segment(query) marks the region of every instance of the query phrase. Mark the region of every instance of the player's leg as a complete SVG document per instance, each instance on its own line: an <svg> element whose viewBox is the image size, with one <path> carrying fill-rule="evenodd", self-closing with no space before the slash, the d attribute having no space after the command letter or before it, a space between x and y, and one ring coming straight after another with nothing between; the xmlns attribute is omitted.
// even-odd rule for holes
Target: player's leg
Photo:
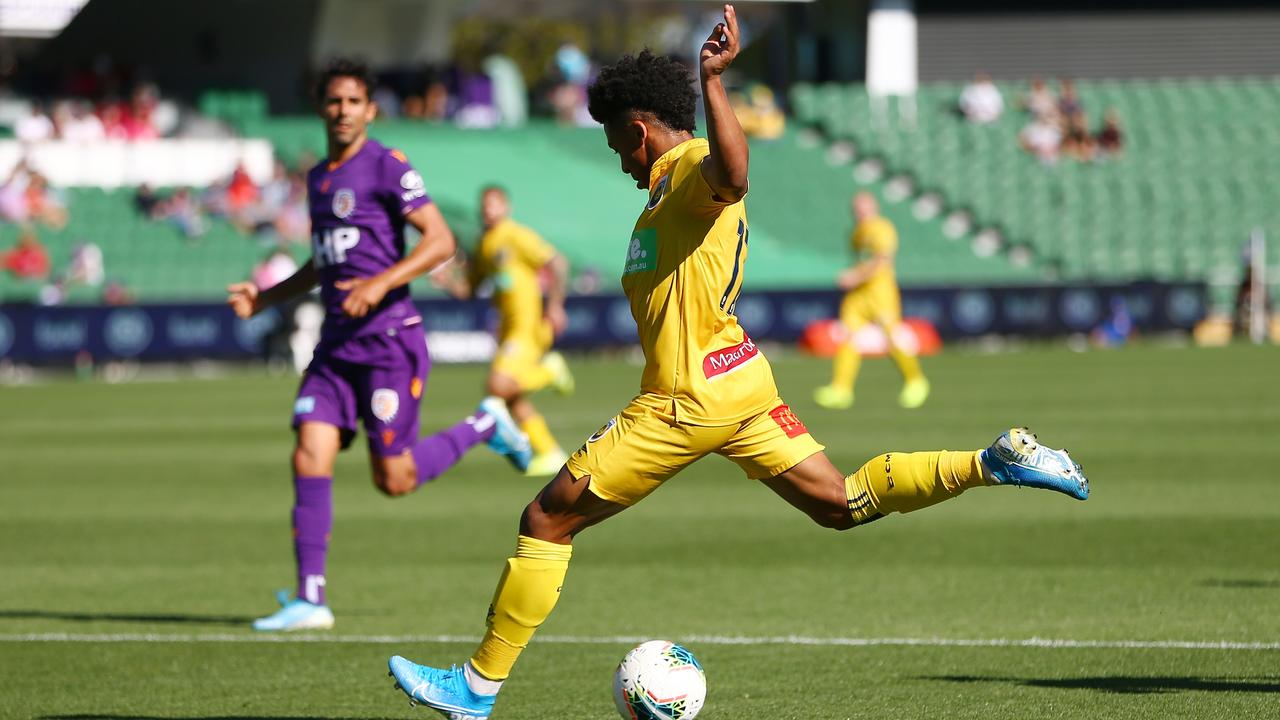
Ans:
<svg viewBox="0 0 1280 720"><path fill-rule="evenodd" d="M923 405L927 398L930 390L930 385L922 370L913 348L907 346L903 336L906 331L901 322L901 304L900 295L896 287L875 301L877 321L883 329L888 343L888 353L902 375L904 383L899 396L899 404L906 408L917 408Z"/></svg>
<svg viewBox="0 0 1280 720"><path fill-rule="evenodd" d="M327 628L333 625L333 616L327 605L325 565L332 522L332 479L334 462L339 451L349 443L355 428L354 394L340 369L341 365L321 356L308 370L302 381L295 404L294 422L296 441L292 459L294 496L292 515L293 538L297 572L296 595L291 599L282 593L278 598L282 607L273 614L255 621L254 628L263 631Z"/></svg>
<svg viewBox="0 0 1280 720"><path fill-rule="evenodd" d="M504 399L513 418L529 439L533 457L526 472L529 476L550 476L556 473L568 457L556 441L543 417L527 397L568 373L567 366L556 353L557 362L546 362L545 351L550 346L551 334L549 326L544 331L515 333L502 340L487 382L488 393ZM568 382L572 383L571 374Z"/></svg>
<svg viewBox="0 0 1280 720"><path fill-rule="evenodd" d="M368 360L355 384L360 397L359 410L368 438L372 479L377 488L391 496L403 495L438 477L458 462L468 450L485 442L523 470L527 462L527 440L514 424L502 403L495 399L485 399L475 413L445 430L419 438L420 403L430 369L424 334L420 326L401 329L395 336L376 336L368 340Z"/></svg>
<svg viewBox="0 0 1280 720"><path fill-rule="evenodd" d="M699 431L673 426L647 409L633 405L590 438L561 471L526 508L522 516L515 555L507 561L489 610L487 630L479 647L464 666L447 671L418 665L396 655L388 664L400 688L414 700L461 717L487 718L498 690L533 635L555 607L566 574L576 534L636 503L676 472L705 453L703 446L716 447L721 439L697 436Z"/></svg>
<svg viewBox="0 0 1280 720"><path fill-rule="evenodd" d="M859 292L855 291L846 294L841 305L840 318L843 334L834 358L831 383L816 390L814 396L815 402L821 406L831 409L844 409L852 406L854 399L854 389L861 364L861 354L854 341L857 331L868 322L863 299Z"/></svg>
<svg viewBox="0 0 1280 720"><path fill-rule="evenodd" d="M987 485L1020 485L1058 491L1082 500L1088 497L1088 484L1079 467L1066 453L1038 445L1033 435L1021 428L1015 428L1001 435L989 448L979 451L890 452L874 457L852 474L845 475L833 465L824 453L818 453L764 482L770 489L823 526L843 530L879 519L893 512L912 512L960 495L967 489Z"/></svg>

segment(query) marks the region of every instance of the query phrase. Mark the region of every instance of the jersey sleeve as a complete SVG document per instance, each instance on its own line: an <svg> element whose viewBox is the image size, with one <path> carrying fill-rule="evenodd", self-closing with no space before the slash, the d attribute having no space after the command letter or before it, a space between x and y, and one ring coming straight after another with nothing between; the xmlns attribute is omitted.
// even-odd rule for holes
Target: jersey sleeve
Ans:
<svg viewBox="0 0 1280 720"><path fill-rule="evenodd" d="M683 203L693 211L700 213L713 213L735 203L717 196L702 173L702 163L710 154L709 147L704 146L686 152L679 160L674 170L675 180L679 185L678 191L683 195Z"/></svg>
<svg viewBox="0 0 1280 720"><path fill-rule="evenodd" d="M431 202L431 197L427 194L422 176L410 164L406 156L400 150L389 150L383 158L380 176L380 190L385 194L389 206L397 208L402 217Z"/></svg>
<svg viewBox="0 0 1280 720"><path fill-rule="evenodd" d="M522 228L511 238L511 247L523 263L534 269L540 268L548 263L556 254L555 248L545 241L539 234L528 228Z"/></svg>
<svg viewBox="0 0 1280 720"><path fill-rule="evenodd" d="M898 240L896 230L890 222L884 221L876 224L869 240L869 250L876 255L893 255L897 252Z"/></svg>

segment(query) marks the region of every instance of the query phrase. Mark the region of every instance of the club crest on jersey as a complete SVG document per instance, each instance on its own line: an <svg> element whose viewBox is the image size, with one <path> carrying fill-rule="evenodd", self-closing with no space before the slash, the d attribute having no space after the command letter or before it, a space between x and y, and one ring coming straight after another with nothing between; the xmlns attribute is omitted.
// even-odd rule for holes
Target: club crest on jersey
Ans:
<svg viewBox="0 0 1280 720"><path fill-rule="evenodd" d="M646 211L653 210L659 204L666 194L669 176L663 175L659 180L653 192L650 197L646 206Z"/></svg>
<svg viewBox="0 0 1280 720"><path fill-rule="evenodd" d="M336 191L333 197L332 211L335 216L340 219L344 219L353 213L356 207L356 199L354 190L347 188L341 188Z"/></svg>
<svg viewBox="0 0 1280 720"><path fill-rule="evenodd" d="M396 417L399 407L399 396L395 390L387 388L380 388L373 392L371 400L371 408L375 417L382 422L389 422Z"/></svg>

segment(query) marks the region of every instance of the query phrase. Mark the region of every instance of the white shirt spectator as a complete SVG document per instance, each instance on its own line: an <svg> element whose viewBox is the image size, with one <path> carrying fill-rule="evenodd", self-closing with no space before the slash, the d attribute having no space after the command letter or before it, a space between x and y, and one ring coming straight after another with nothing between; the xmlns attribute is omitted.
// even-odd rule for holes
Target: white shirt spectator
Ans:
<svg viewBox="0 0 1280 720"><path fill-rule="evenodd" d="M24 143L42 142L53 138L55 130L52 120L44 114L39 106L33 106L31 114L18 120L14 127L15 138Z"/></svg>
<svg viewBox="0 0 1280 720"><path fill-rule="evenodd" d="M101 286L105 278L103 254L100 248L94 243L83 243L73 249L67 274L67 280L71 283L77 283L93 287Z"/></svg>
<svg viewBox="0 0 1280 720"><path fill-rule="evenodd" d="M64 140L71 142L86 143L99 141L105 139L106 135L104 126L97 116L91 113L85 113L74 116L64 124L62 135Z"/></svg>
<svg viewBox="0 0 1280 720"><path fill-rule="evenodd" d="M1062 140L1062 133L1060 128L1052 122L1042 119L1037 119L1028 124L1021 132L1019 137L1022 147L1045 163L1054 163L1057 159Z"/></svg>
<svg viewBox="0 0 1280 720"><path fill-rule="evenodd" d="M979 76L975 81L964 88L959 100L959 107L968 120L975 123L984 124L994 122L1001 116L1004 106L1002 95L990 79L984 76Z"/></svg>

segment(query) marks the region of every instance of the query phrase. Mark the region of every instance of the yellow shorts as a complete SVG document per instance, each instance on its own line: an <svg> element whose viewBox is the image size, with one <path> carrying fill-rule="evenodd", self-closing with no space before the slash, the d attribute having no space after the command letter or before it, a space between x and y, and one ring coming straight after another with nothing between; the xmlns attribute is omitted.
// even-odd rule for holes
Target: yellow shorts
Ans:
<svg viewBox="0 0 1280 720"><path fill-rule="evenodd" d="M565 464L575 479L590 475L589 488L602 499L629 506L636 503L688 465L710 453L722 455L739 465L750 479L767 479L778 475L824 449L809 433L804 425L779 398L759 415L730 426L699 426L673 423L669 418L637 398L591 437Z"/></svg>
<svg viewBox="0 0 1280 720"><path fill-rule="evenodd" d="M500 338L497 350L491 366L493 371L513 378L523 391L530 392L539 389L546 384L545 374L538 365L552 344L552 334L549 325L545 325L537 330L511 333Z"/></svg>
<svg viewBox="0 0 1280 720"><path fill-rule="evenodd" d="M847 293L842 301L840 312L840 320L849 330L855 330L868 323L876 323L886 328L890 328L901 322L901 305L900 294L896 285L888 288L866 289L858 289Z"/></svg>

